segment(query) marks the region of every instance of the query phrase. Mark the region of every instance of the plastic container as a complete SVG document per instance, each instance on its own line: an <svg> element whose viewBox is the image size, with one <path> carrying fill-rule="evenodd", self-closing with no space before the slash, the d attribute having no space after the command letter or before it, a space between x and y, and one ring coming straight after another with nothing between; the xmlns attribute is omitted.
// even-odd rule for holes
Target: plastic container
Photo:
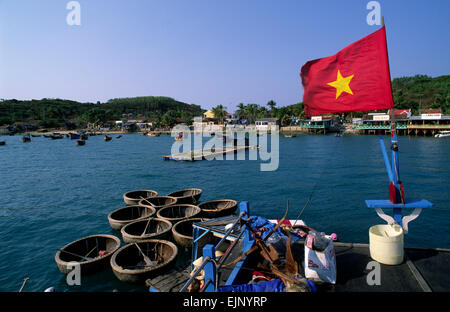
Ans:
<svg viewBox="0 0 450 312"><path fill-rule="evenodd" d="M373 226L369 229L369 233L370 255L372 259L380 263L388 265L397 265L403 262L404 256L404 235L402 227L396 224L391 225L377 225Z"/></svg>

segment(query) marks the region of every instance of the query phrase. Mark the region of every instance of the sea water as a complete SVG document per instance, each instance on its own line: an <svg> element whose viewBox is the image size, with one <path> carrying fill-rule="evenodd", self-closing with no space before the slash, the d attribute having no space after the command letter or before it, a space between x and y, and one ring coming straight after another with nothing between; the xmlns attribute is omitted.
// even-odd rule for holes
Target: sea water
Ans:
<svg viewBox="0 0 450 312"><path fill-rule="evenodd" d="M249 201L251 214L273 219L282 218L289 200L288 220L299 217L313 228L326 233L337 233L340 241L368 243L368 231L371 225L385 223L374 211L365 206L365 199L388 199L388 179L377 136L298 135L294 138L285 138L280 134L279 151L279 168L274 171L260 171L261 160L222 160L187 162L165 161L161 157L170 153L174 139L168 135L157 137L130 134L105 143L102 136L91 136L84 146L76 146L74 139L51 140L43 137L35 138L29 143L22 143L20 136L1 137L8 142L0 150L0 291L18 291L25 277L30 278L22 291L42 291L52 286L58 291L147 291L143 285L130 285L119 282L110 269L82 279L81 286L67 286L66 279L59 271L54 260L57 249L74 240L93 234L112 234L120 237L120 233L110 229L107 218L108 213L125 205L122 196L127 191L139 189L156 190L161 196L185 188L202 188L201 200L232 199L239 201ZM449 196L450 174L450 138L400 136L399 141L400 175L407 198L423 198L432 202L434 207L423 211L419 218L409 223L409 233L405 237L405 246L450 248L450 207ZM385 136L389 156L389 137Z"/></svg>

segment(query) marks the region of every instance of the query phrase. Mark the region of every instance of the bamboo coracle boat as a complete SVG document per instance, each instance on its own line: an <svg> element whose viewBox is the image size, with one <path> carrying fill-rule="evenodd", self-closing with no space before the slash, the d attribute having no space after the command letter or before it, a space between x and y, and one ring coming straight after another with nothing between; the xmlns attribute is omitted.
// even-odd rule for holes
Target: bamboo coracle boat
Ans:
<svg viewBox="0 0 450 312"><path fill-rule="evenodd" d="M170 237L170 231L172 228L172 223L168 220L157 218L150 218L133 222L128 224L121 229L122 238L125 243L133 243L150 239L162 239Z"/></svg>
<svg viewBox="0 0 450 312"><path fill-rule="evenodd" d="M230 215L234 213L237 208L237 201L228 199L224 199L222 200L215 200L202 203L197 206L201 209L201 216L208 218L215 218Z"/></svg>
<svg viewBox="0 0 450 312"><path fill-rule="evenodd" d="M81 274L88 274L97 272L107 267L111 256L120 248L120 239L114 236L101 234L99 235L94 235L85 237L70 243L58 250L55 256L55 261L59 269L63 274L67 274L74 269L68 265L72 262L77 262L80 264Z"/></svg>
<svg viewBox="0 0 450 312"><path fill-rule="evenodd" d="M169 196L156 196L154 197L146 198L139 201L139 205L147 207L152 207L158 210L164 207L176 204L177 202L177 198Z"/></svg>
<svg viewBox="0 0 450 312"><path fill-rule="evenodd" d="M142 283L147 279L160 274L171 268L175 263L176 257L178 253L178 249L176 245L171 242L164 240L160 240L154 239L126 245L119 249L111 258L110 262L114 275L121 281L131 283Z"/></svg>
<svg viewBox="0 0 450 312"><path fill-rule="evenodd" d="M190 189L185 189L173 192L167 195L173 197L177 198L177 204L194 204L198 202L202 194L202 189L192 188Z"/></svg>
<svg viewBox="0 0 450 312"><path fill-rule="evenodd" d="M124 194L123 196L124 202L128 205L137 205L141 199L147 199L150 197L154 197L158 195L159 194L155 191L151 190L133 190L135 191L130 191Z"/></svg>
<svg viewBox="0 0 450 312"><path fill-rule="evenodd" d="M207 220L208 219L200 218L188 218L190 219L185 219L177 222L172 228L172 231L173 237L175 241L179 246L184 247L192 247L193 233L193 223L195 222L199 222Z"/></svg>
<svg viewBox="0 0 450 312"><path fill-rule="evenodd" d="M145 219L151 217L156 214L156 209L152 207L147 207L136 205L132 205L117 209L111 212L108 216L108 220L111 227L116 230L120 230L124 226L135 221Z"/></svg>
<svg viewBox="0 0 450 312"><path fill-rule="evenodd" d="M192 218L197 216L201 213L201 209L197 206L185 204L177 204L162 208L157 211L158 218L166 219L174 223L185 219Z"/></svg>

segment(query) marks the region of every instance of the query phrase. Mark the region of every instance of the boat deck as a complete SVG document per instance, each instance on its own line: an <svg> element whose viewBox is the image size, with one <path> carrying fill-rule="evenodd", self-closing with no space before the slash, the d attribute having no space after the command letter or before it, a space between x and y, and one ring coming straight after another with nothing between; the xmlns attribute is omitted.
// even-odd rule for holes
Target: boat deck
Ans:
<svg viewBox="0 0 450 312"><path fill-rule="evenodd" d="M450 265L450 250L442 249L405 248L405 259L402 264L393 266L380 264L380 285L369 285L367 282L367 276L374 268L367 269L367 264L374 260L370 257L369 244L335 243L337 274L337 281L335 285L323 285L319 286L319 291L347 292L435 292L450 291L450 275L447 269ZM293 248L293 252L296 259L301 259L300 263L303 264L304 256L304 248L303 244L297 244L297 248ZM299 272L304 272L302 265Z"/></svg>
<svg viewBox="0 0 450 312"><path fill-rule="evenodd" d="M164 160L187 161L205 160L217 158L217 157L231 153L236 153L240 151L244 151L244 150L257 148L257 146L237 145L239 146L224 146L223 149L217 150L212 149L206 150L197 150L175 154L162 156Z"/></svg>
<svg viewBox="0 0 450 312"><path fill-rule="evenodd" d="M337 271L337 281L335 285L327 284L317 284L318 292L446 292L450 291L450 275L447 269L450 265L450 249L405 248L405 259L402 264L393 266L380 264L380 285L369 285L366 278L373 268L367 269L367 264L372 261L368 244L335 243ZM153 287L163 292L173 292L179 291L189 278L189 263L185 263L184 267L179 266L170 272L147 281L147 287L150 282ZM292 245L293 256L299 263L299 272L304 272L303 264L304 258L304 246L302 241ZM219 285L224 285L232 268L223 269L219 275ZM240 248L234 248L231 260L239 255ZM243 267L242 270L252 271L257 269Z"/></svg>

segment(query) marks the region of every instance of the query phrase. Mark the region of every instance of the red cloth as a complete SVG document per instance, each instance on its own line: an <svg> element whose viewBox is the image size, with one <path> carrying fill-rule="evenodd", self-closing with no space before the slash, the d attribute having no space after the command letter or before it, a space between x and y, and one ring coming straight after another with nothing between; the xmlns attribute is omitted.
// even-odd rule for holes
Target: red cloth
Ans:
<svg viewBox="0 0 450 312"><path fill-rule="evenodd" d="M336 55L310 61L303 65L300 75L304 89L303 101L305 106L305 116L313 116L337 112L364 111L393 108L393 103L386 40L385 26L381 29L363 38L340 51Z"/></svg>

